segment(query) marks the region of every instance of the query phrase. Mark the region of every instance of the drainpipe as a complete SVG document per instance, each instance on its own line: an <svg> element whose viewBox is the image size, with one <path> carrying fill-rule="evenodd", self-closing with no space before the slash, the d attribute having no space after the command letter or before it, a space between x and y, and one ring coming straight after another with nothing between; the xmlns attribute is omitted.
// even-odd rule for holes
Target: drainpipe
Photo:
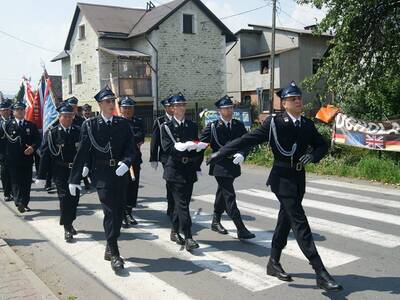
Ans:
<svg viewBox="0 0 400 300"><path fill-rule="evenodd" d="M154 72L156 75L156 90L155 101L156 113L155 118L158 116L159 112L159 104L158 106L159 100L159 87L158 68L158 50L148 38L147 34L145 34L145 38L147 42L148 42L155 52L156 54L156 64L155 68L152 68Z"/></svg>

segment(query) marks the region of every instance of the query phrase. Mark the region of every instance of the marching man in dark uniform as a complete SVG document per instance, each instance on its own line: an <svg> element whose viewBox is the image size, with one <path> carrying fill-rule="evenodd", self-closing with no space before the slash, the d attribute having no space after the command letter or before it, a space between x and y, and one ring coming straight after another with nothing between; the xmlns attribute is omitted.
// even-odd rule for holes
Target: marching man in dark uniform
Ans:
<svg viewBox="0 0 400 300"><path fill-rule="evenodd" d="M343 289L328 273L317 251L305 213L301 203L305 192L305 173L304 166L309 163L317 163L327 154L328 148L322 137L317 131L313 122L302 116L302 102L300 90L293 81L289 86L281 90L277 94L281 99L286 112L267 118L262 125L253 132L245 135L221 148L219 152L212 155L208 162L214 163L243 149L263 143L269 142L274 155L274 163L267 183L280 202L280 209L277 223L272 242L271 255L267 267L267 274L285 281L292 281L291 276L284 271L280 263L281 253L287 243L288 233L292 230L300 248L309 261L316 273L317 286L328 291L335 291Z"/></svg>
<svg viewBox="0 0 400 300"><path fill-rule="evenodd" d="M202 173L200 167L203 159L204 149L209 145L206 143L195 143L198 139L198 126L193 122L185 119L186 105L187 103L185 97L180 93L171 97L170 102L174 109L174 116L170 121L163 124L161 129L162 143L163 148L168 157L164 169L163 178L166 180L173 197L175 204L172 220L171 240L182 245L184 244L187 251L190 251L199 247L198 243L193 240L191 229L192 224L190 215L189 206L193 190L193 186L197 179L197 175ZM184 235L184 241L179 233L180 228Z"/></svg>
<svg viewBox="0 0 400 300"><path fill-rule="evenodd" d="M256 236L248 231L243 222L236 201L236 196L233 184L236 177L239 177L241 173L240 165L248 154L249 148L243 151L236 153L231 157L223 159L210 166L209 176L215 176L218 186L214 206L214 212L211 229L221 234L226 234L229 232L221 225L221 216L226 211L228 215L233 221L237 229L238 239L250 239ZM233 103L229 96L225 96L217 101L215 105L220 115L219 119L208 124L200 137L200 141L210 144L213 152L217 152L224 145L229 142L244 135L247 131L243 123L239 120L233 119Z"/></svg>
<svg viewBox="0 0 400 300"><path fill-rule="evenodd" d="M77 98L73 96L65 100L65 102L66 102L73 107L74 114L73 125L81 127L83 123L85 120L84 118L78 115L78 100Z"/></svg>
<svg viewBox="0 0 400 300"><path fill-rule="evenodd" d="M23 213L31 210L28 206L30 199L30 194L32 179L33 153L36 151L40 144L40 137L39 132L35 124L24 119L26 106L23 102L18 101L13 106L14 119L11 119L2 124L2 128L0 130L0 136L6 135L5 136L7 140L6 149L6 161L9 167L13 197L19 212Z"/></svg>
<svg viewBox="0 0 400 300"><path fill-rule="evenodd" d="M0 173L3 190L4 196L4 201L8 202L13 200L11 183L9 166L6 157L6 153L7 139L4 133L0 137L0 161L1 173ZM7 100L0 103L0 128L5 123L11 118L11 107L12 105L10 101Z"/></svg>
<svg viewBox="0 0 400 300"><path fill-rule="evenodd" d="M94 96L100 107L101 114L84 122L81 131L81 136L80 145L74 161L69 181L69 189L72 196L76 195L78 189L81 190L80 183L85 162L89 164L91 169L91 176L93 183L97 190L104 214L104 218L103 222L107 244L104 259L111 261L111 268L116 272L123 270L124 264L119 252L117 240L120 235L120 232L125 205L124 200L124 192L127 187L127 176L124 176L128 171L136 156L136 152L132 142L134 138L131 131L128 121L119 116L113 116L115 104L115 95L107 86Z"/></svg>
<svg viewBox="0 0 400 300"><path fill-rule="evenodd" d="M128 185L126 191L126 204L122 226L127 229L131 225L136 225L137 221L133 218L132 213L133 207L136 207L137 201L140 177L140 166L142 163L142 155L140 149L141 145L144 143L145 137L145 133L143 120L141 118L134 116L134 109L136 102L132 98L128 97L123 97L119 102L120 109L122 117L128 120L134 138L132 142L136 150L136 154L135 159L132 163L128 177Z"/></svg>
<svg viewBox="0 0 400 300"><path fill-rule="evenodd" d="M161 128L162 124L171 120L173 116L173 107L169 102L169 98L162 100L161 103L164 106L165 114L161 116L156 119L153 126L151 139L150 150L150 159L151 167L156 171L158 167L158 162L162 162L161 163L164 169L167 161L168 156L163 149L161 143ZM170 190L168 184L166 184L167 198L168 205L167 210L167 215L172 219L174 208L174 201Z"/></svg>
<svg viewBox="0 0 400 300"><path fill-rule="evenodd" d="M35 182L38 186L45 186L47 175L52 170L52 177L57 189L58 196L60 203L60 225L64 225L64 237L67 242L73 242L73 235L78 234L72 225L76 217L76 213L79 200L79 191L73 196L69 193L68 182L73 161L79 145L80 133L80 127L72 125L74 116L73 107L63 101L57 109L59 113L59 124L49 129L45 135L45 140L42 152L42 157L40 163L39 173Z"/></svg>
<svg viewBox="0 0 400 300"><path fill-rule="evenodd" d="M84 120L86 120L92 117L92 109L91 105L90 105L86 103L82 107L82 112Z"/></svg>
<svg viewBox="0 0 400 300"><path fill-rule="evenodd" d="M87 103L82 106L82 111L84 120L87 120L91 118L92 116L92 107L88 104ZM91 186L90 187L90 183L89 179L90 175L85 173L86 174L83 174L87 176L83 176L83 180L85 187L86 190L89 190Z"/></svg>

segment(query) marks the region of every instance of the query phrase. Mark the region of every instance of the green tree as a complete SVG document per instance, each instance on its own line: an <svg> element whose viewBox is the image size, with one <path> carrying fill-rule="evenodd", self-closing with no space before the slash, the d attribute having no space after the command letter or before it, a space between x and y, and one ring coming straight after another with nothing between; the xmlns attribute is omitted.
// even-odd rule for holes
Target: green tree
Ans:
<svg viewBox="0 0 400 300"><path fill-rule="evenodd" d="M25 93L25 89L23 84L21 84L21 85L18 92L15 97L16 100L18 101L22 101L24 97Z"/></svg>
<svg viewBox="0 0 400 300"><path fill-rule="evenodd" d="M325 18L316 26L315 33L317 34L331 30L335 37L331 40L329 48L317 73L303 82L306 88L316 90L316 83L323 79L326 83L322 90L317 91L323 95L334 93L336 99L352 113L363 115L362 110L371 117L378 118L382 115L390 116L400 114L399 100L400 92L400 0L296 0L301 4L310 4L318 8L326 7L327 11Z"/></svg>

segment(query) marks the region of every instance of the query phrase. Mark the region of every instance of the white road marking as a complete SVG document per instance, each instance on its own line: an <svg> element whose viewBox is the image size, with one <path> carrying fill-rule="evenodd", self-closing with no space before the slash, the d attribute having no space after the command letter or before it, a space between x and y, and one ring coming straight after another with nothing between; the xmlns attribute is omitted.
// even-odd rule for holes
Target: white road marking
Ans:
<svg viewBox="0 0 400 300"><path fill-rule="evenodd" d="M316 180L311 180L308 182L313 183L327 185L342 188L346 188L355 190L366 191L396 196L400 196L400 189L397 189L385 188L373 185L374 184L368 185L364 185L352 183L345 182L341 182L324 179L320 179Z"/></svg>
<svg viewBox="0 0 400 300"><path fill-rule="evenodd" d="M348 206L339 205L326 202L313 200L304 198L302 204L302 206L336 213L376 221L400 226L400 216L371 211L369 210L361 209ZM271 192L255 189L249 189L245 190L236 191L239 193L262 198L275 201L278 201L273 193Z"/></svg>

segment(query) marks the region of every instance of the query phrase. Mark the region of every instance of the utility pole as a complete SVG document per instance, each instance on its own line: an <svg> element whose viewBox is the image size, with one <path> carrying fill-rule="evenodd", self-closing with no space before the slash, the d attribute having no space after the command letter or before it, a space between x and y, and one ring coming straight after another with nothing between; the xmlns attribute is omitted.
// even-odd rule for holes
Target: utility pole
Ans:
<svg viewBox="0 0 400 300"><path fill-rule="evenodd" d="M270 94L269 92L270 102L269 112L272 116L274 109L274 91L275 71L275 40L276 20L276 1L278 0L272 0L273 5L272 16L272 34L271 49L271 53L270 84Z"/></svg>

